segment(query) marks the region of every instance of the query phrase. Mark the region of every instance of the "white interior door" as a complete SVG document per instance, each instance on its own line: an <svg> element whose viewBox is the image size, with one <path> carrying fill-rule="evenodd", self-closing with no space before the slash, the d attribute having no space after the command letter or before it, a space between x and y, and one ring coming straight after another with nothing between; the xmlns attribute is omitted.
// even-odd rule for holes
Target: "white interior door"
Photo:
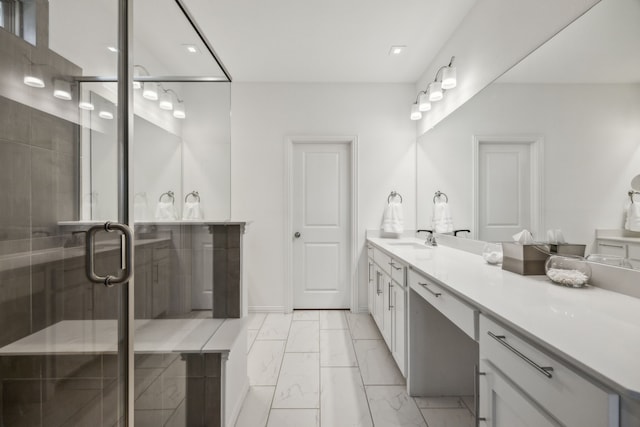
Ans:
<svg viewBox="0 0 640 427"><path fill-rule="evenodd" d="M292 277L294 293L293 308L350 308L350 255L351 199L350 146L345 143L294 143L293 148L292 169L293 173L292 212Z"/></svg>
<svg viewBox="0 0 640 427"><path fill-rule="evenodd" d="M478 152L478 239L485 241L503 241L512 239L512 235L523 229L531 230L532 208L532 185L531 145L527 143L509 142L492 143L488 142L480 142Z"/></svg>

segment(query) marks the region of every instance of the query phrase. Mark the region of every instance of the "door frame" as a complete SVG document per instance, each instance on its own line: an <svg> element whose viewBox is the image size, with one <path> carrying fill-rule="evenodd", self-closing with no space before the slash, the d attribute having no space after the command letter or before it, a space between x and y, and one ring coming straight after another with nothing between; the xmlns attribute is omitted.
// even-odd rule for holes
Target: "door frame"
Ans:
<svg viewBox="0 0 640 427"><path fill-rule="evenodd" d="M539 238L543 238L544 224L544 200L543 196L544 182L544 137L540 135L510 135L473 135L472 142L472 167L473 187L472 191L473 201L473 222L472 237L478 240L479 228L479 223L478 219L480 195L479 182L480 169L479 164L479 158L480 144L486 143L499 144L517 144L528 145L530 149L531 176L530 187L531 201L530 199L531 213L531 233Z"/></svg>
<svg viewBox="0 0 640 427"><path fill-rule="evenodd" d="M357 171L358 147L357 136L352 135L348 136L323 136L305 135L299 136L294 135L284 137L284 152L285 156L284 167L284 231L283 235L284 253L284 307L285 313L292 313L294 300L293 277L293 265L292 261L293 251L293 242L291 238L293 231L293 149L296 144L347 144L350 149L350 187L351 192L350 203L350 242L351 250L348 269L350 277L349 283L350 287L350 312L357 312L359 295L358 282L357 253L358 213L357 209L358 193Z"/></svg>

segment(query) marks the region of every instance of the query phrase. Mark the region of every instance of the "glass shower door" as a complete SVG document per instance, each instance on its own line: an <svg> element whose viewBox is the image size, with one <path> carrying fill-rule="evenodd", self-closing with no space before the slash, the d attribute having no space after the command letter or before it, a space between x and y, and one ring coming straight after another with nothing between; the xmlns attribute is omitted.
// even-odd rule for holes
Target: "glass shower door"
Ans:
<svg viewBox="0 0 640 427"><path fill-rule="evenodd" d="M0 26L0 184L3 202L0 208L0 426L131 426L129 398L134 378L129 373L132 357L131 338L128 334L130 311L128 274L133 264L132 241L125 237L129 229L118 224L128 222L127 152L122 149L122 107L116 77L112 77L111 86L94 83L102 94L119 105L118 109L106 109L92 103L82 82L91 76L118 76L118 6L125 1L10 1L14 8L2 8L3 22L19 22L21 32ZM109 186L114 192L91 196L80 179L83 162L82 135L94 128L117 153L112 163L105 161L101 166L114 172ZM105 219L113 221L110 225L82 216L83 201L115 207ZM20 10L20 15L7 16L8 10ZM91 122L92 111L103 123ZM93 256L87 257L87 244Z"/></svg>

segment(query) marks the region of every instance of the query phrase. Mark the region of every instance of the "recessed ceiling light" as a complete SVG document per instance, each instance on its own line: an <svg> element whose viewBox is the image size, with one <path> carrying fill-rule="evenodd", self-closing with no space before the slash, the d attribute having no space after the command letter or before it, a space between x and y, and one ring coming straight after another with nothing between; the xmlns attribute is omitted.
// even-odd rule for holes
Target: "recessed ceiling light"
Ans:
<svg viewBox="0 0 640 427"><path fill-rule="evenodd" d="M117 53L118 51L118 49L117 48L112 46L108 46L107 48L110 52Z"/></svg>
<svg viewBox="0 0 640 427"><path fill-rule="evenodd" d="M197 46L190 44L184 44L183 46L186 50L187 52L192 53L198 53L200 52Z"/></svg>
<svg viewBox="0 0 640 427"><path fill-rule="evenodd" d="M404 51L406 48L406 46L402 45L394 45L396 46L391 46L389 53L389 55L399 55L404 52Z"/></svg>

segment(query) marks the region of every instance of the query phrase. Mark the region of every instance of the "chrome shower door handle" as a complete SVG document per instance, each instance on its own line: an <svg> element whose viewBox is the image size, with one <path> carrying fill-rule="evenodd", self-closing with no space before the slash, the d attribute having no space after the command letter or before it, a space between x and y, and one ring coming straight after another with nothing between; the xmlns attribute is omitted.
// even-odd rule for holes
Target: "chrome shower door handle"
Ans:
<svg viewBox="0 0 640 427"><path fill-rule="evenodd" d="M127 282L131 279L133 263L133 234L130 228L126 225L113 222L107 222L104 224L91 227L87 230L86 241L86 273L87 277L91 282L102 284L108 287ZM102 231L107 232L112 232L117 231L121 233L121 272L117 275L112 275L100 276L95 273L95 237L97 233Z"/></svg>

